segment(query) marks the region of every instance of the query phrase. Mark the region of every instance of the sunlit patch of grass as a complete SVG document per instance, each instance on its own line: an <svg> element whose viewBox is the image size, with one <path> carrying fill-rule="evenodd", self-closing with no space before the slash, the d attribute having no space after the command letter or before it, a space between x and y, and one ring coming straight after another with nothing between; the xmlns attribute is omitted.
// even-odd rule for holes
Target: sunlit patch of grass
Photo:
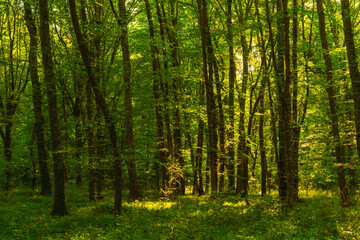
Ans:
<svg viewBox="0 0 360 240"><path fill-rule="evenodd" d="M160 210L169 209L175 205L177 204L175 202L163 201L136 201L134 202L128 202L124 203L124 206L135 208L143 208L149 210Z"/></svg>

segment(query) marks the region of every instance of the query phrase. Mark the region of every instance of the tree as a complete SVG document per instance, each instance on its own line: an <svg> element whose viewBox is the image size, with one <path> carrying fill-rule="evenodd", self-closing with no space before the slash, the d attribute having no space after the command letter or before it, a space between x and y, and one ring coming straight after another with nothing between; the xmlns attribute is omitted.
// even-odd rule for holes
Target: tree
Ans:
<svg viewBox="0 0 360 240"><path fill-rule="evenodd" d="M37 64L38 60L37 59L38 38L37 29L35 24L35 20L32 13L31 6L26 0L24 3L25 14L25 18L30 37L29 62L29 69L31 81L32 83L33 91L34 117L35 121L34 130L36 138L37 153L38 157L38 162L40 171L41 183L41 195L51 195L51 185L49 172L47 164L48 156L45 143L44 132L44 119L42 111L42 98L43 94L41 90L41 85L39 79Z"/></svg>
<svg viewBox="0 0 360 240"><path fill-rule="evenodd" d="M348 189L346 184L345 173L343 164L345 163L344 152L340 137L340 133L338 123L338 119L336 103L336 95L334 87L333 72L332 62L327 40L325 25L325 18L322 0L317 0L316 2L319 24L320 35L321 39L321 43L323 51L323 57L325 62L326 70L327 88L328 98L330 109L331 119L332 135L335 146L335 152L337 163L340 165L337 167L338 171L338 182L340 189L340 193L342 205L347 206L351 204L349 196Z"/></svg>
<svg viewBox="0 0 360 240"><path fill-rule="evenodd" d="M56 88L56 77L54 73L54 66L52 56L52 49L50 40L48 0L39 0L40 20L40 34L43 66L44 70L44 78L46 86L50 126L51 147L53 160L54 170L54 204L52 212L53 215L63 215L67 214L65 199L65 169L63 148L60 122L58 108Z"/></svg>
<svg viewBox="0 0 360 240"><path fill-rule="evenodd" d="M199 22L201 33L201 37L203 60L203 71L205 83L206 95L206 101L208 125L208 141L209 145L208 152L210 161L211 181L211 192L213 193L218 190L218 183L217 160L217 118L215 100L213 87L214 69L214 62L215 64L214 53L210 32L209 22L208 18L207 1L205 0L197 0L199 15Z"/></svg>
<svg viewBox="0 0 360 240"><path fill-rule="evenodd" d="M347 54L348 63L350 74L354 104L355 120L356 131L357 153L360 158L360 73L358 67L357 53L356 52L354 37L352 21L351 22L350 5L349 0L341 0L341 4L343 25L343 29L345 37L345 43Z"/></svg>

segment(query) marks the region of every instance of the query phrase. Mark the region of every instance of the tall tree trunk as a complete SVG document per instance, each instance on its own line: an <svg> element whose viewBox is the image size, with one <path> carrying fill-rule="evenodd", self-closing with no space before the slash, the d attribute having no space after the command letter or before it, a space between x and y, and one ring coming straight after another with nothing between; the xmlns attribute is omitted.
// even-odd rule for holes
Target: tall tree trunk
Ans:
<svg viewBox="0 0 360 240"><path fill-rule="evenodd" d="M168 66L167 57L167 53L165 41L165 23L162 16L159 2L157 0L155 1L156 5L156 11L159 23L161 40L162 42L162 47L163 63L165 76L164 80L160 85L162 89L163 97L164 116L166 131L166 148L167 146L166 157L168 162L172 159L174 151L172 136L170 116L169 109L169 96L167 76ZM165 182L169 182L169 174L167 173Z"/></svg>
<svg viewBox="0 0 360 240"><path fill-rule="evenodd" d="M325 18L322 0L316 0L317 11L318 15L319 23L319 28L323 53L326 69L327 87L328 99L330 108L332 133L333 140L335 144L335 152L337 163L340 165L337 167L338 171L338 182L340 189L340 193L342 205L346 206L351 205L350 197L348 191L347 184L346 186L345 171L343 165L345 163L343 147L340 138L340 133L338 123L338 118L336 104L336 95L334 87L332 62L327 40L325 24Z"/></svg>
<svg viewBox="0 0 360 240"><path fill-rule="evenodd" d="M234 87L236 79L236 67L235 60L233 35L232 16L232 0L227 0L227 34L229 49L228 48L229 56L229 92L228 94L229 98L228 102L229 112L229 128L227 133L228 137L228 149L227 147L228 155L228 163L227 167L228 181L229 179L228 186L229 190L235 190L235 138L234 140L235 133L234 124L235 126L234 113Z"/></svg>
<svg viewBox="0 0 360 240"><path fill-rule="evenodd" d="M36 174L37 170L35 158L34 153L35 134L35 127L32 134L32 137L29 146L30 149L29 150L30 157L32 164L32 171L31 188L33 192L35 190L36 182Z"/></svg>
<svg viewBox="0 0 360 240"><path fill-rule="evenodd" d="M89 197L89 201L95 201L95 167L94 163L95 155L94 132L93 127L93 112L94 108L93 97L91 89L91 83L88 83L86 87L86 93L87 101L86 105L87 117L87 135L88 155L89 177L88 189Z"/></svg>
<svg viewBox="0 0 360 240"><path fill-rule="evenodd" d="M136 165L135 161L134 142L133 115L132 105L131 82L131 68L130 53L128 39L128 31L127 14L125 4L125 0L119 0L119 21L121 28L121 42L123 63L124 75L125 97L124 101L125 111L125 123L126 145L126 155L128 166L128 170L130 186L130 194L129 198L133 201L141 198L140 189L138 182L137 175Z"/></svg>
<svg viewBox="0 0 360 240"><path fill-rule="evenodd" d="M270 78L268 78L267 87L269 99L270 113L270 117L271 135L272 135L271 139L273 147L274 157L276 163L279 167L279 158L278 143L278 139L276 123L276 119L274 111L274 107L272 95ZM265 0L266 10L266 18L267 24L269 31L269 38L271 50L270 54L272 61L276 79L279 77L277 60L276 56L274 39L272 29L272 25L270 15L269 0ZM270 171L269 173L269 177L271 177Z"/></svg>
<svg viewBox="0 0 360 240"><path fill-rule="evenodd" d="M288 130L289 108L288 104L289 96L289 90L286 85L285 68L285 63L286 47L287 43L285 35L288 37L288 31L286 35L284 30L288 29L286 26L287 16L284 10L284 0L277 0L277 11L279 15L277 22L277 45L278 43L277 52L277 82L279 102L279 125L278 129L279 143L279 153L278 170L279 192L279 196L281 200L285 200L287 192L286 173L286 164L288 157L288 147L289 143L287 142L289 133Z"/></svg>
<svg viewBox="0 0 360 240"><path fill-rule="evenodd" d="M167 163L167 159L165 149L164 127L163 120L163 113L161 105L162 100L161 97L160 86L162 81L160 72L161 68L159 57L159 51L156 45L155 33L154 28L151 12L149 1L145 0L145 4L147 16L149 27L149 32L151 40L150 46L151 50L152 65L153 75L153 90L155 101L155 112L157 124L157 139L158 157L160 161L161 165L162 179L162 190L166 192L168 179L167 174L167 169L166 165Z"/></svg>
<svg viewBox="0 0 360 240"><path fill-rule="evenodd" d="M259 126L259 136L260 148L261 168L261 194L264 195L266 194L267 185L266 187L268 171L267 168L266 150L264 136L264 90L266 82L265 83L266 79L262 83L260 95L260 107L259 111L260 115Z"/></svg>
<svg viewBox="0 0 360 240"><path fill-rule="evenodd" d="M82 184L82 171L81 156L83 144L83 136L82 123L83 109L82 111L83 105L83 95L84 89L81 76L76 74L74 77L74 87L76 96L75 97L74 108L73 112L75 123L75 152L76 170L75 168L76 176L76 184L79 188Z"/></svg>
<svg viewBox="0 0 360 240"><path fill-rule="evenodd" d="M96 199L99 200L103 199L102 190L103 192L104 184L104 169L103 160L105 157L105 134L102 123L101 113L101 109L99 105L97 105L96 124L97 124L96 128L96 162L97 166L96 171Z"/></svg>
<svg viewBox="0 0 360 240"><path fill-rule="evenodd" d="M198 129L198 139L197 143L196 160L196 169L194 178L198 179L198 193L200 196L204 194L203 177L202 171L203 155L204 135L204 130L205 124L201 117L202 116L199 116ZM200 80L199 95L199 102L200 108L205 105L205 91L204 82Z"/></svg>
<svg viewBox="0 0 360 240"><path fill-rule="evenodd" d="M48 157L45 143L44 132L44 118L42 112L42 96L41 85L39 79L37 67L37 54L38 36L36 27L35 23L29 3L25 2L24 4L25 12L25 18L30 37L29 64L30 77L31 79L33 89L32 94L34 109L34 120L35 118L34 132L36 140L37 151L37 155L40 173L41 195L51 195L51 185L49 172L47 164Z"/></svg>
<svg viewBox="0 0 360 240"><path fill-rule="evenodd" d="M163 16L162 20L164 21L164 27L166 31L170 45L171 56L172 62L172 70L174 73L172 77L171 76L172 82L173 104L173 154L175 161L180 167L180 172L179 181L177 181L176 191L181 194L185 194L185 177L184 164L185 166L184 158L182 154L181 127L180 102L181 101L180 94L181 83L182 79L179 75L179 71L180 61L178 51L179 53L179 42L177 32L178 14L178 2L173 1L169 1L170 7L170 11L171 23L167 23L165 9L163 4L162 7Z"/></svg>
<svg viewBox="0 0 360 240"><path fill-rule="evenodd" d="M359 158L360 156L360 75L354 39L353 28L350 11L350 5L349 0L341 0L342 15L343 23L343 27L345 38L345 42L347 53L348 62L350 74L352 85L352 89L354 102L355 122L356 131L357 151Z"/></svg>
<svg viewBox="0 0 360 240"><path fill-rule="evenodd" d="M301 126L299 125L298 114L298 52L297 48L298 48L297 44L298 40L298 7L297 0L293 0L293 12L292 17L293 21L292 32L292 37L293 41L292 48L292 57L291 55L292 69L291 77L292 85L292 114L291 116L292 120L291 129L292 133L292 137L290 157L292 165L291 173L293 180L293 199L288 199L294 201L298 199L298 184L299 180L298 171L299 144L300 138Z"/></svg>
<svg viewBox="0 0 360 240"><path fill-rule="evenodd" d="M201 41L202 45L203 61L203 72L205 81L206 93L207 114L208 124L208 149L209 161L211 176L211 192L215 193L218 189L217 155L217 116L213 85L214 71L214 52L211 39L208 16L207 4L206 0L197 0L199 10L200 18Z"/></svg>
<svg viewBox="0 0 360 240"><path fill-rule="evenodd" d="M220 150L219 157L219 192L221 192L224 190L225 174L226 153L225 144L225 120L223 106L222 91L222 82L224 82L220 80L218 65L215 60L214 64L214 68L217 94L218 111L219 117L218 121L219 131L219 146Z"/></svg>
<svg viewBox="0 0 360 240"><path fill-rule="evenodd" d="M259 33L260 31L259 41L261 44L261 66L262 74L260 90L259 95L260 105L259 112L260 116L259 123L259 138L261 166L261 195L266 195L267 191L268 171L265 142L264 135L264 126L265 122L264 117L265 112L264 101L265 90L267 82L269 81L268 76L268 67L266 55L266 50L264 37L263 30L261 23L259 11L258 0L255 1L256 13L257 21L259 25Z"/></svg>
<svg viewBox="0 0 360 240"><path fill-rule="evenodd" d="M246 97L248 77L249 73L248 62L249 62L248 57L248 52L246 38L242 33L241 38L242 51L243 63L243 77L242 81L241 90L239 94L239 106L240 110L239 127L239 133L238 154L237 177L236 192L241 194L242 196L246 196L248 191L247 187L248 185L248 157L245 153L246 149L246 142L245 121L245 117Z"/></svg>
<svg viewBox="0 0 360 240"><path fill-rule="evenodd" d="M292 207L295 200L295 192L294 183L295 179L294 174L294 168L295 168L293 160L291 156L291 143L293 142L293 138L291 128L291 98L290 89L292 74L291 64L290 45L290 19L288 9L288 0L282 0L282 12L284 20L284 34L285 66L286 69L285 74L285 80L282 86L282 95L284 96L280 96L281 101L282 99L281 105L282 113L281 117L283 125L283 141L280 142L281 150L285 162L286 178L286 198L287 206Z"/></svg>
<svg viewBox="0 0 360 240"><path fill-rule="evenodd" d="M50 38L48 0L39 0L40 20L40 34L42 53L42 59L44 70L44 75L47 91L47 95L49 116L52 152L54 167L54 204L52 214L57 215L63 215L67 213L65 201L65 172L64 155L63 150L61 128L58 109L56 89L56 81L52 57L52 52Z"/></svg>
<svg viewBox="0 0 360 240"><path fill-rule="evenodd" d="M114 160L115 179L114 180L115 195L114 208L115 214L117 215L121 214L122 198L122 167L121 160L119 152L119 147L117 134L116 130L115 123L111 115L107 104L98 82L94 75L94 72L92 68L90 59L88 46L84 39L81 31L77 14L75 0L69 0L69 4L71 17L77 41L82 58L95 96L95 100L101 109L106 123L107 125L113 152Z"/></svg>

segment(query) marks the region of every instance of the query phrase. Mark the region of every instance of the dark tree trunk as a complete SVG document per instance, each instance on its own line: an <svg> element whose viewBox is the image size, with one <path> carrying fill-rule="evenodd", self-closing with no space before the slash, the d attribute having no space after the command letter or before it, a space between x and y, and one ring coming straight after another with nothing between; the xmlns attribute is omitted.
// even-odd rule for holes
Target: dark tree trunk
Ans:
<svg viewBox="0 0 360 240"><path fill-rule="evenodd" d="M105 157L105 134L102 123L101 113L101 109L99 105L97 105L96 124L97 122L96 139L96 162L97 166L96 171L96 196L97 200L99 200L103 199L102 190L103 192L104 184L104 169L103 160Z"/></svg>
<svg viewBox="0 0 360 240"><path fill-rule="evenodd" d="M267 167L266 150L264 138L264 93L265 83L262 83L260 99L260 107L259 111L260 115L259 126L259 137L260 147L261 167L261 194L264 195L266 194L267 185L266 187L267 179Z"/></svg>
<svg viewBox="0 0 360 240"><path fill-rule="evenodd" d="M298 9L297 0L293 0L293 13L292 20L293 18L292 35L293 42L292 47L292 57L291 55L292 68L291 78L292 84L292 116L291 114L292 121L291 125L292 137L290 159L292 166L291 172L293 180L293 194L292 199L288 199L294 201L298 199L298 183L299 179L298 172L299 143L300 139L301 126L299 125L298 116L298 52L297 48L298 48L297 44L298 40Z"/></svg>
<svg viewBox="0 0 360 240"><path fill-rule="evenodd" d="M341 0L342 15L343 23L343 27L345 38L345 43L347 52L347 56L350 74L352 85L352 89L354 102L355 122L356 131L357 153L360 158L360 75L354 39L353 29L351 18L350 9L350 5L349 0Z"/></svg>
<svg viewBox="0 0 360 240"><path fill-rule="evenodd" d="M164 116L166 131L166 145L167 149L166 154L167 162L168 162L172 159L174 151L172 136L170 117L169 108L169 91L168 82L166 77L168 69L167 56L166 46L165 41L165 23L162 16L161 11L161 9L158 0L156 0L156 11L159 23L161 40L162 42L162 46L163 64L164 68L165 76L164 80L160 85L162 89L163 97L163 106ZM167 172L165 181L168 182L169 180L169 175Z"/></svg>
<svg viewBox="0 0 360 240"><path fill-rule="evenodd" d="M44 132L44 118L42 112L42 96L41 85L39 79L37 67L37 56L38 36L34 18L33 17L30 5L27 3L24 4L25 12L25 18L30 37L29 64L30 76L33 88L32 95L34 107L34 115L35 121L34 130L36 141L38 161L40 173L41 195L51 195L51 185L49 172L47 164L48 157L45 143Z"/></svg>
<svg viewBox="0 0 360 240"><path fill-rule="evenodd" d="M170 45L172 63L172 67L174 72L173 76L171 77L172 81L173 105L172 104L173 110L173 154L175 161L180 167L180 172L179 181L177 181L176 192L180 194L185 194L185 186L186 182L185 179L184 164L185 166L184 158L182 154L181 128L180 101L181 101L180 94L181 88L180 90L182 80L178 73L179 68L180 64L179 53L179 45L177 31L177 25L178 21L177 17L178 7L178 2L170 1L170 11L171 23L167 23L166 18L166 14L165 9L163 4L162 7L163 16L162 20L164 21L164 27L166 31Z"/></svg>
<svg viewBox="0 0 360 240"><path fill-rule="evenodd" d="M126 145L126 154L130 186L130 194L129 198L133 201L141 198L140 189L138 182L137 175L136 165L135 161L134 142L133 117L132 97L131 90L131 66L129 46L128 39L128 31L127 14L125 4L125 0L119 0L119 21L121 28L121 42L123 63L124 75L125 97L124 101L125 111L125 123Z"/></svg>
<svg viewBox="0 0 360 240"><path fill-rule="evenodd" d="M288 30L286 22L287 22L287 16L284 10L284 0L277 0L277 11L279 15L277 22L277 45L278 43L277 52L277 82L279 102L279 125L278 129L279 143L279 153L278 170L279 192L279 198L285 201L287 192L286 173L286 164L288 157L288 147L289 143L287 142L289 133L289 108L289 90L286 85L285 68L285 60L287 41L285 38L288 37L288 31L286 35L284 30Z"/></svg>
<svg viewBox="0 0 360 240"><path fill-rule="evenodd" d="M95 153L94 134L93 125L93 112L94 108L93 97L91 89L91 83L88 83L86 87L86 93L87 101L86 105L87 117L87 136L88 154L89 176L89 186L88 184L89 200L91 201L95 201L95 167L94 163Z"/></svg>
<svg viewBox="0 0 360 240"><path fill-rule="evenodd" d="M260 19L258 0L255 1L256 9L256 14L257 20L259 24L259 30L260 34L259 41L261 44L261 64L262 76L260 89L259 96L260 103L259 112L260 116L259 123L259 141L261 165L261 195L266 195L267 191L268 173L267 164L266 151L264 135L264 126L265 122L264 117L265 112L264 101L265 90L267 82L269 81L268 76L268 67L266 55L266 50L264 36L262 27Z"/></svg>
<svg viewBox="0 0 360 240"><path fill-rule="evenodd" d="M331 120L332 135L335 146L335 152L337 163L340 165L337 167L338 171L338 182L340 189L340 194L343 207L344 206L351 205L350 197L349 195L345 177L345 170L343 164L345 163L344 154L344 150L340 138L340 133L338 123L338 118L336 104L336 95L334 87L332 62L327 40L325 24L325 17L322 0L317 0L316 3L319 22L319 28L323 53L326 69L327 87L328 99L330 108Z"/></svg>
<svg viewBox="0 0 360 240"><path fill-rule="evenodd" d="M37 169L36 164L34 153L35 134L35 127L32 134L32 137L29 146L29 151L30 157L32 164L32 171L31 188L33 192L35 190L36 182L36 173Z"/></svg>
<svg viewBox="0 0 360 240"><path fill-rule="evenodd" d="M202 171L203 155L204 135L204 130L205 124L201 117L202 116L199 116L198 131L197 147L196 156L196 169L194 178L199 180L198 181L198 193L200 196L204 194L203 177ZM205 104L205 89L203 81L200 81L199 98L199 103L200 107L204 106ZM196 187L195 185L194 188Z"/></svg>
<svg viewBox="0 0 360 240"><path fill-rule="evenodd" d="M246 142L245 121L245 117L246 97L248 77L249 73L248 64L248 52L246 39L244 35L241 35L242 54L243 60L243 76L241 88L241 92L239 94L239 106L240 110L239 127L239 133L238 154L237 177L236 192L241 194L242 196L246 196L248 192L248 176L247 178L248 172L248 157L245 153L246 149Z"/></svg>
<svg viewBox="0 0 360 240"><path fill-rule="evenodd" d="M40 34L42 53L42 59L44 70L44 77L46 85L50 127L51 143L54 167L54 204L52 212L53 215L63 215L67 213L65 201L65 169L62 139L61 128L58 109L56 89L56 81L52 57L52 52L50 39L49 22L48 0L39 0L40 20Z"/></svg>
<svg viewBox="0 0 360 240"><path fill-rule="evenodd" d="M229 190L235 190L235 151L234 126L235 122L234 117L234 88L236 77L236 68L234 51L232 17L232 0L227 0L227 34L229 48L228 53L229 51L229 92L228 94L229 98L228 102L229 112L229 127L227 135L228 135L228 149L227 147L228 155L228 163L227 167L228 181L229 179L228 186Z"/></svg>
<svg viewBox="0 0 360 240"><path fill-rule="evenodd" d="M217 142L218 138L217 133L217 111L215 101L214 91L213 87L214 69L214 65L215 61L214 56L214 52L211 39L210 32L208 16L207 4L206 0L197 0L199 10L200 18L199 20L201 33L201 38L203 58L203 72L205 81L206 93L207 114L208 124L208 151L211 176L211 192L217 192L218 188L218 182L217 159Z"/></svg>
<svg viewBox="0 0 360 240"><path fill-rule="evenodd" d="M282 0L282 12L284 20L284 34L285 66L286 69L285 74L285 80L282 84L281 89L281 106L282 114L280 115L283 126L283 133L282 141L280 141L281 153L285 163L286 185L286 198L287 206L292 207L295 201L294 174L294 168L295 168L293 160L291 156L292 151L291 148L291 143L293 142L293 138L291 128L291 98L290 89L292 74L291 64L290 45L290 19L288 11L288 0Z"/></svg>
<svg viewBox="0 0 360 240"><path fill-rule="evenodd" d="M278 143L278 139L276 123L276 119L274 111L274 107L272 95L270 78L268 78L267 87L269 99L270 114L271 138L272 143L273 147L274 157L276 163L279 167L279 158ZM269 38L271 50L270 55L272 60L273 66L275 72L275 76L277 79L279 75L278 71L278 67L277 60L275 52L275 45L274 40L270 15L269 2L268 0L265 0L266 8L266 18L267 24L269 31ZM269 177L270 179L271 175L269 172ZM269 188L270 190L270 186L269 184Z"/></svg>
<svg viewBox="0 0 360 240"><path fill-rule="evenodd" d="M83 92L84 90L82 80L80 75L75 75L74 78L74 86L76 97L75 95L74 110L75 130L75 152L76 170L75 168L76 176L76 184L79 188L82 184L82 169L81 158L82 148L84 144L83 137L82 123L82 119L81 119L83 114L82 110L83 106Z"/></svg>
<svg viewBox="0 0 360 240"><path fill-rule="evenodd" d="M101 109L106 123L107 125L113 152L114 158L114 163L115 177L114 181L115 195L114 208L116 216L117 215L121 214L122 198L122 167L121 160L119 152L118 139L116 130L115 123L111 115L107 104L98 82L94 75L94 72L92 68L90 59L88 46L84 40L80 27L78 18L76 8L75 0L69 0L69 4L71 17L77 41L84 64L95 96L95 100Z"/></svg>
<svg viewBox="0 0 360 240"><path fill-rule="evenodd" d="M218 65L215 60L214 64L215 76L217 95L218 111L219 117L218 121L219 131L219 148L220 146L219 161L220 166L219 169L219 192L221 192L224 190L225 176L226 151L225 146L225 120L223 106L222 91L222 82L224 81L220 81L220 79Z"/></svg>
<svg viewBox="0 0 360 240"><path fill-rule="evenodd" d="M167 163L167 159L165 149L164 127L163 120L163 113L161 105L162 103L161 94L159 86L161 85L162 80L160 71L161 69L159 57L159 51L156 45L156 42L154 28L149 1L145 0L145 4L147 16L149 27L149 32L151 40L150 46L151 50L151 54L153 75L153 90L155 101L155 112L157 124L157 139L158 157L160 161L161 166L162 180L162 190L166 192L168 179L167 174L167 169L166 165Z"/></svg>

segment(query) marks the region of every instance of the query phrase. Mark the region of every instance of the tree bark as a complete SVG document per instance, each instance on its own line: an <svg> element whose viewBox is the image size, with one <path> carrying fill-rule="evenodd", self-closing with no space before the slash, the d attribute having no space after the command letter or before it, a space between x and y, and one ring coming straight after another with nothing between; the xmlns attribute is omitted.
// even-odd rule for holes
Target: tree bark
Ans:
<svg viewBox="0 0 360 240"><path fill-rule="evenodd" d="M352 85L352 89L354 102L355 122L356 131L357 153L360 158L360 75L354 39L353 28L350 11L350 5L349 0L341 0L342 15L343 25L343 29L345 37L345 44L346 46L348 63Z"/></svg>
<svg viewBox="0 0 360 240"><path fill-rule="evenodd" d="M67 213L65 198L65 172L64 155L63 150L61 128L58 109L56 89L56 77L54 73L54 67L52 57L52 51L50 39L48 0L39 0L40 20L40 34L42 54L42 59L44 70L44 75L47 91L47 95L49 116L52 152L54 167L54 204L52 212L53 215L63 215Z"/></svg>
<svg viewBox="0 0 360 240"><path fill-rule="evenodd" d="M208 124L208 146L209 162L211 175L210 179L211 183L211 192L213 193L217 192L218 188L217 156L217 139L218 141L217 132L217 112L215 101L213 85L214 71L214 56L210 33L209 23L208 16L207 4L206 0L197 0L199 10L200 18L199 20L201 33L201 38L203 58L203 72L205 81L206 95L207 114Z"/></svg>
<svg viewBox="0 0 360 240"><path fill-rule="evenodd" d="M316 0L317 11L318 15L319 23L319 28L323 53L326 69L327 88L328 98L330 109L332 133L333 140L335 144L335 152L337 163L340 165L337 167L338 173L338 182L340 189L340 194L343 207L344 206L351 205L350 197L348 191L347 184L346 186L345 172L343 164L345 163L343 147L340 138L340 133L338 123L338 118L336 104L336 95L334 87L333 72L332 62L327 40L325 24L325 17L322 0Z"/></svg>
<svg viewBox="0 0 360 240"><path fill-rule="evenodd" d="M235 190L235 138L234 140L235 133L234 124L235 126L234 114L235 116L234 109L234 87L236 79L236 68L234 50L233 30L232 19L232 0L227 0L227 34L229 49L228 48L229 56L229 92L228 94L229 98L228 102L229 126L227 134L228 136L228 149L227 147L228 155L228 163L227 167L228 181L229 179L228 186L229 190Z"/></svg>
<svg viewBox="0 0 360 240"><path fill-rule="evenodd" d="M218 122L219 146L220 150L219 155L219 192L221 192L224 190L225 178L225 172L226 156L225 141L226 143L225 134L225 119L223 107L222 90L222 82L224 81L220 81L220 79L218 65L215 60L214 64L214 68L217 94L218 111L219 117Z"/></svg>
<svg viewBox="0 0 360 240"><path fill-rule="evenodd" d="M151 54L153 75L153 90L155 101L155 112L157 124L157 139L158 157L160 161L161 166L162 178L162 190L166 192L168 179L167 172L167 166L166 168L167 160L165 146L164 130L163 113L161 105L162 99L161 100L160 83L162 82L161 75L160 70L161 72L161 67L159 57L159 51L156 45L155 33L154 28L150 6L149 1L145 0L145 4L149 28L149 32L151 40L150 46L151 50Z"/></svg>
<svg viewBox="0 0 360 240"><path fill-rule="evenodd" d="M198 179L198 193L200 196L204 194L203 177L202 171L203 157L204 134L205 123L204 122L201 117L202 116L199 116L198 125L198 137L197 141L196 162L196 169L194 178ZM201 109L204 104L205 104L205 91L204 82L200 80L199 95L199 103Z"/></svg>
<svg viewBox="0 0 360 240"><path fill-rule="evenodd" d="M119 21L121 28L121 36L120 40L121 42L123 63L124 75L125 97L124 101L125 111L125 123L126 145L126 154L130 186L130 194L129 198L133 201L141 198L140 188L138 183L136 165L135 161L134 142L133 117L132 95L131 92L131 68L130 53L128 39L128 31L127 14L125 4L125 0L119 0Z"/></svg>
<svg viewBox="0 0 360 240"><path fill-rule="evenodd" d="M44 118L42 112L42 96L41 85L39 79L37 65L37 56L38 36L36 27L35 23L29 3L25 2L24 4L26 24L29 32L30 38L29 61L29 66L30 76L32 84L33 89L32 94L33 103L34 107L34 115L35 123L34 128L37 150L37 154L40 173L41 195L49 195L52 193L51 189L51 185L49 172L47 164L48 156L46 148L45 140L44 135Z"/></svg>

